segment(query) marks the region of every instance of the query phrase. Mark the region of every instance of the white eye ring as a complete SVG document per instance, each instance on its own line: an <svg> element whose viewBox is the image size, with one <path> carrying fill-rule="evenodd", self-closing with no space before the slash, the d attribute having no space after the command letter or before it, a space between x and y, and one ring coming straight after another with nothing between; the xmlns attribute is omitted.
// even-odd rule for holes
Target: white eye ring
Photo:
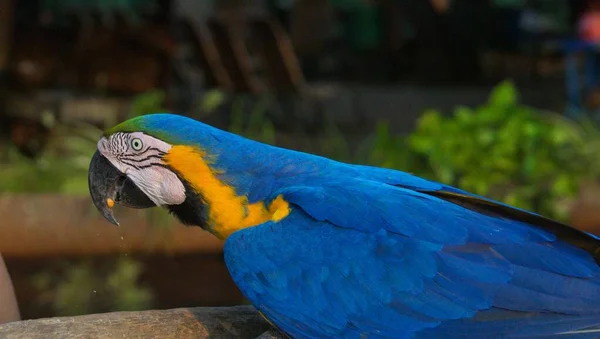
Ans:
<svg viewBox="0 0 600 339"><path fill-rule="evenodd" d="M142 140L138 138L133 138L130 143L133 150L138 151L139 151L143 148L143 144Z"/></svg>

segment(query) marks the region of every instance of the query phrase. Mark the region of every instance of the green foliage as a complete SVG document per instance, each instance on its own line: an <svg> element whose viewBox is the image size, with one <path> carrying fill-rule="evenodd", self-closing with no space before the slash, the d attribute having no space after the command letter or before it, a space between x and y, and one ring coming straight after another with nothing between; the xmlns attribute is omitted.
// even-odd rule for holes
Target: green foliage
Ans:
<svg viewBox="0 0 600 339"><path fill-rule="evenodd" d="M87 181L87 172L91 155L95 151L97 141L102 134L101 130L91 125L80 123L72 125L59 125L53 126L53 133L48 144L40 156L34 159L29 158L18 152L14 146L8 145L0 149L0 170L2 174L0 181L0 192L19 193L23 192L36 193L46 193L50 192L79 195L88 194Z"/></svg>
<svg viewBox="0 0 600 339"><path fill-rule="evenodd" d="M246 110L244 106L245 101L241 98L236 99L233 103L232 112L231 116L232 120L229 131L257 141L269 144L274 145L276 141L275 129L271 121L267 118L266 113L269 102L269 97L263 97L260 101L251 108L250 115L246 114Z"/></svg>
<svg viewBox="0 0 600 339"><path fill-rule="evenodd" d="M151 307L153 296L151 291L137 282L142 270L141 264L129 258L121 257L115 262L113 267L98 267L91 262L85 261L60 267L57 271L53 270L40 273L33 277L33 285L39 290L41 295L40 302L41 306L48 305L60 316L66 316L115 311L131 311L147 309Z"/></svg>
<svg viewBox="0 0 600 339"><path fill-rule="evenodd" d="M163 90L153 90L138 95L133 98L130 110L126 118L128 119L143 115L157 113L166 112L165 104L166 94Z"/></svg>
<svg viewBox="0 0 600 339"><path fill-rule="evenodd" d="M585 148L586 141L574 124L520 104L517 92L511 82L504 82L494 89L487 103L477 108L457 107L452 116L446 117L436 111L425 112L418 122L416 130L406 139L392 136L384 125L380 126L371 159L375 164L401 169L492 198L551 217L564 219L566 211L559 209L563 200L574 195L582 178L592 175L588 164L590 157Z"/></svg>
<svg viewBox="0 0 600 339"><path fill-rule="evenodd" d="M588 168L590 179L600 179L600 151L600 124L594 118L586 117L580 120L574 121L562 116L553 117L566 127L565 131L569 133L572 137L580 138L581 152L586 155L585 159L581 159L583 165Z"/></svg>
<svg viewBox="0 0 600 339"><path fill-rule="evenodd" d="M219 90L214 89L206 92L203 96L198 105L200 110L204 114L210 114L216 111L218 107L219 107L224 103L226 98L224 93Z"/></svg>
<svg viewBox="0 0 600 339"><path fill-rule="evenodd" d="M405 137L395 135L391 132L388 124L381 122L377 124L374 139L372 142L372 146L370 153L367 157L367 162L373 165L388 168L406 170L415 162L415 156L406 145Z"/></svg>
<svg viewBox="0 0 600 339"><path fill-rule="evenodd" d="M147 288L139 286L137 281L142 271L142 265L133 260L125 258L121 258L118 262L113 272L107 278L101 277L107 284L106 288L113 297L112 302L112 309L122 311L131 311L148 309L151 305L153 296L151 291Z"/></svg>
<svg viewBox="0 0 600 339"><path fill-rule="evenodd" d="M102 130L90 124L84 123L65 124L57 123L54 116L41 115L45 125L52 130L51 137L42 154L34 159L29 158L19 153L15 147L10 144L0 148L0 170L3 174L0 180L0 192L15 193L57 193L75 195L88 195L87 173L91 156L96 151L96 143L102 135ZM129 118L141 115L165 111L164 105L165 93L159 90L155 90L136 96L132 101L131 108L127 117Z"/></svg>

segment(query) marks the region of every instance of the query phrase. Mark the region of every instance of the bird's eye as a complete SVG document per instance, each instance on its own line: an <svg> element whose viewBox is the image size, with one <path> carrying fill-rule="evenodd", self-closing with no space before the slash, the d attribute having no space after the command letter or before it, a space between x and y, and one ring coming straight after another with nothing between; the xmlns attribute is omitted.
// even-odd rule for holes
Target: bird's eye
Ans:
<svg viewBox="0 0 600 339"><path fill-rule="evenodd" d="M138 138L135 138L131 140L131 145L132 149L136 151L140 151L143 147L143 145L142 140Z"/></svg>

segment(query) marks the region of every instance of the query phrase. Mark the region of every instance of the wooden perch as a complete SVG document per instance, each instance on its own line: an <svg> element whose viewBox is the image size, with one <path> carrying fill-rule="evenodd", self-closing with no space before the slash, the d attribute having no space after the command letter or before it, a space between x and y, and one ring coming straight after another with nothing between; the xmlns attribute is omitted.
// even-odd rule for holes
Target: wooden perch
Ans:
<svg viewBox="0 0 600 339"><path fill-rule="evenodd" d="M38 339L53 338L60 339L79 338L176 338L180 339L197 338L257 338L270 329L268 323L250 306L236 306L234 307L197 308L186 308L166 310L156 310L136 312L119 312L70 317L65 317L30 320L8 323L0 326L0 338L9 339Z"/></svg>

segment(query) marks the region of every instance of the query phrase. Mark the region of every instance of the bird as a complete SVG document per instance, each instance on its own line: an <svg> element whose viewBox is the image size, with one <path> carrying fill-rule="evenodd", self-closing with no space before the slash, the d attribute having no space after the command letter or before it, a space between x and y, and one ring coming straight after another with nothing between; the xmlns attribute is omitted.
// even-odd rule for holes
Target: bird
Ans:
<svg viewBox="0 0 600 339"><path fill-rule="evenodd" d="M340 162L320 156L261 143L217 128L185 116L168 113L155 113L132 118L106 130L91 159L88 176L90 196L97 209L111 223L119 225L111 207L115 204L135 208L164 207L187 226L198 226L224 241L224 260L231 277L241 292L283 338L553 338L600 338L600 238L544 216L412 174L398 170Z"/></svg>

